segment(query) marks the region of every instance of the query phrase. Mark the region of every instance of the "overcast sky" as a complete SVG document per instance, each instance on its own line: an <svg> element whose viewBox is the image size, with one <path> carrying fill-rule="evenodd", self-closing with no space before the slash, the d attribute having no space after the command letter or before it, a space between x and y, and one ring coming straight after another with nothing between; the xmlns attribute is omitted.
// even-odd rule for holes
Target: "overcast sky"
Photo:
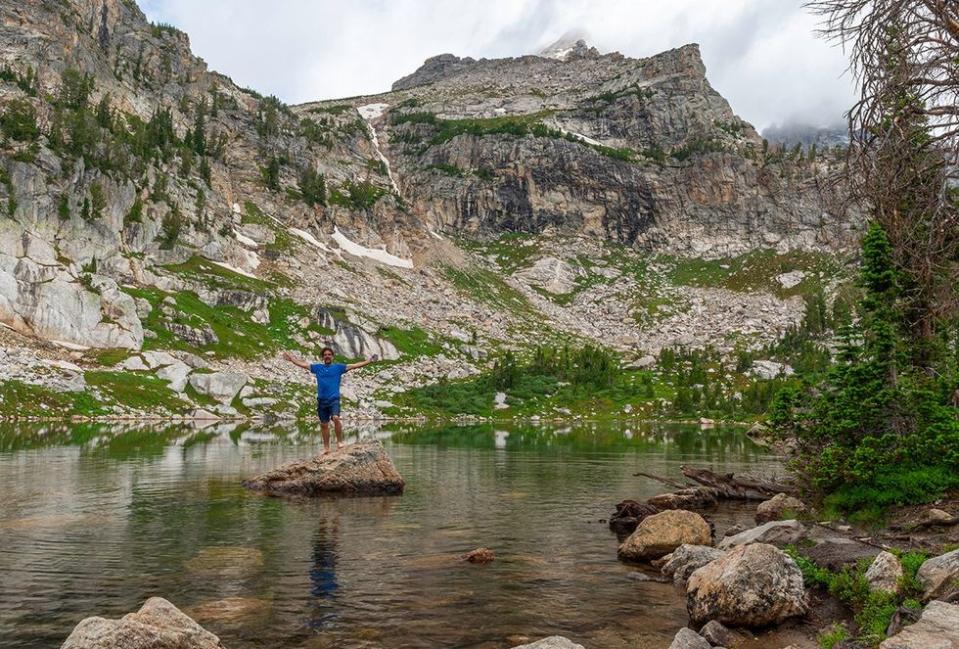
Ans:
<svg viewBox="0 0 959 649"><path fill-rule="evenodd" d="M838 121L851 103L853 91L843 52L818 39L814 32L818 20L801 8L802 0L673 0L668 4L658 0L138 0L151 20L171 23L190 34L193 50L214 69L232 77L236 82L293 103L387 91L393 81L415 70L426 57L445 52L474 57L500 57L534 53L569 31L582 31L601 52L616 51L639 58L691 42L700 43L710 82L729 100L735 111L760 129L776 122L799 121L823 126Z"/></svg>

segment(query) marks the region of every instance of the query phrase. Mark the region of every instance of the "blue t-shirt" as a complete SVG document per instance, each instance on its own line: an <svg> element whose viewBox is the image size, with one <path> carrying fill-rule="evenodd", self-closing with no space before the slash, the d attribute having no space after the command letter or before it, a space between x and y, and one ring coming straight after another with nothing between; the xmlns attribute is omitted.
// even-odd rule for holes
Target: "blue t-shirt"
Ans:
<svg viewBox="0 0 959 649"><path fill-rule="evenodd" d="M315 376L317 383L317 398L324 401L339 399L340 395L340 384L342 375L347 372L347 365L340 363L327 365L322 363L315 363L310 365L310 370Z"/></svg>

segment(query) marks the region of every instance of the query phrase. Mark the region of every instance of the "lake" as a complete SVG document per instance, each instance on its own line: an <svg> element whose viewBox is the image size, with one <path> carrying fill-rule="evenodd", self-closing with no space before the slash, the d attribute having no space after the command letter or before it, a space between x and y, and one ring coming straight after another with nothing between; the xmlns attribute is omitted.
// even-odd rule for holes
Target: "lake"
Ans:
<svg viewBox="0 0 959 649"><path fill-rule="evenodd" d="M564 635L590 648L665 647L687 619L682 593L672 585L645 580L656 573L617 561L617 539L605 522L622 498L643 499L669 489L635 474L639 470L680 480L680 464L693 464L723 471L778 472L779 460L751 442L741 428L637 422L518 425L353 427L355 437L381 439L408 484L403 497L283 500L246 492L241 479L322 448L313 427L222 424L201 429L184 426L144 427L122 424L0 424L0 638L5 649L58 647L78 621L89 616L120 617L154 595L165 597L219 636L227 648L504 648L553 634ZM720 535L731 523L751 521L751 509L726 507L710 515ZM495 550L497 560L487 565L466 564L458 556L481 545Z"/></svg>

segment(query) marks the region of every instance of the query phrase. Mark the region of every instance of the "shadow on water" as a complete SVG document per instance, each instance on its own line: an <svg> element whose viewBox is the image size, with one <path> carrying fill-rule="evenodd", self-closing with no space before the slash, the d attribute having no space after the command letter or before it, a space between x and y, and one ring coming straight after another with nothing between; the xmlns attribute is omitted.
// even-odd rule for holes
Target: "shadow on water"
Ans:
<svg viewBox="0 0 959 649"><path fill-rule="evenodd" d="M0 636L11 649L59 645L79 619L92 615L120 617L154 594L168 598L236 649L275 647L496 648L513 646L521 636L565 635L591 647L663 647L686 620L682 599L672 586L633 579L640 570L616 561L616 538L602 522L621 498L645 498L661 491L660 485L633 474L640 470L677 478L681 463L707 464L719 470L776 471L779 463L750 442L738 428L631 422L454 426L394 425L353 427L355 437L382 439L408 485L403 497L307 500L282 500L249 493L240 486L241 479L321 448L315 426L278 425L269 427L220 423L198 429L187 425L156 427L128 423L0 425L0 539ZM493 547L498 559L486 567L463 564L458 555L478 546Z"/></svg>

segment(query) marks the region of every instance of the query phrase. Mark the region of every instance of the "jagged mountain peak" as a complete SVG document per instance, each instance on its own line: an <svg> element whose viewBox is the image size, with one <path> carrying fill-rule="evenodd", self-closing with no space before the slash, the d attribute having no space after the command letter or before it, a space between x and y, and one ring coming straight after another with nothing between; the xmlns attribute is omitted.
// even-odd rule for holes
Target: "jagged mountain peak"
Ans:
<svg viewBox="0 0 959 649"><path fill-rule="evenodd" d="M584 32L580 30L571 30L549 45L545 47L538 52L538 56L562 61L566 61L575 58L581 58L591 56L599 56L598 50L588 44L588 35Z"/></svg>

